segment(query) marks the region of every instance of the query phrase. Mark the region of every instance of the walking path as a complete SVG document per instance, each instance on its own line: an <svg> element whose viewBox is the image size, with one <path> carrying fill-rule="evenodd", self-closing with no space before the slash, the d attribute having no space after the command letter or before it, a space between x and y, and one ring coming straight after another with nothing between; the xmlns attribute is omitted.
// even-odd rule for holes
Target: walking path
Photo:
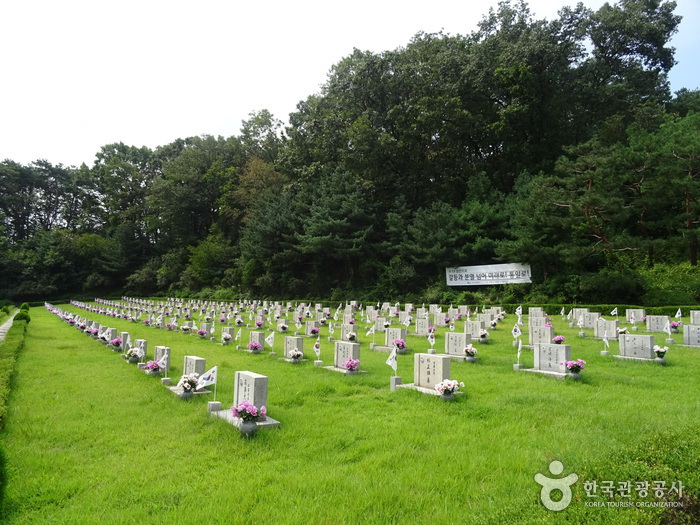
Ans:
<svg viewBox="0 0 700 525"><path fill-rule="evenodd" d="M4 340L5 337L7 332L10 328L12 326L14 317L18 311L19 310L15 310L11 315L7 321L1 326L0 327L0 341Z"/></svg>

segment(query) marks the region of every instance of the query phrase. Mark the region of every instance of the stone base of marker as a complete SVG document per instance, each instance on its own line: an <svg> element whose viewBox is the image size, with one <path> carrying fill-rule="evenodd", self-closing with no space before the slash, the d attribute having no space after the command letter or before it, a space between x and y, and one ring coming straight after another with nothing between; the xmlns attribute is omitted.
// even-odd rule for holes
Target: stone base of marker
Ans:
<svg viewBox="0 0 700 525"><path fill-rule="evenodd" d="M520 368L519 371L530 372L541 374L553 377L559 380L564 380L570 374L543 370L532 369L528 369Z"/></svg>
<svg viewBox="0 0 700 525"><path fill-rule="evenodd" d="M275 356L277 355L275 351L273 350L272 350L267 354L271 356Z"/></svg>
<svg viewBox="0 0 700 525"><path fill-rule="evenodd" d="M569 322L569 328L573 328L574 327L574 323L573 322Z"/></svg>
<svg viewBox="0 0 700 525"><path fill-rule="evenodd" d="M513 364L513 370L515 371L520 370L522 369L522 365L520 364Z"/></svg>
<svg viewBox="0 0 700 525"><path fill-rule="evenodd" d="M666 364L666 359L662 357L656 357L654 360L654 361L662 366L665 366Z"/></svg>
<svg viewBox="0 0 700 525"><path fill-rule="evenodd" d="M333 342L335 341L334 337L330 336L328 338L328 342Z"/></svg>
<svg viewBox="0 0 700 525"><path fill-rule="evenodd" d="M606 356L610 355L610 352L606 350L604 350L600 352L601 357L602 356Z"/></svg>
<svg viewBox="0 0 700 525"><path fill-rule="evenodd" d="M429 348L431 349L428 349L427 353L430 354L435 354L437 353L435 349L433 348Z"/></svg>
<svg viewBox="0 0 700 525"><path fill-rule="evenodd" d="M296 364L303 362L309 362L309 359L302 358L300 359L294 359L286 357L283 357L278 359L283 360L289 363Z"/></svg>
<svg viewBox="0 0 700 525"><path fill-rule="evenodd" d="M632 331L637 331L638 329L639 328L635 325L634 324L631 328Z"/></svg>
<svg viewBox="0 0 700 525"><path fill-rule="evenodd" d="M215 337L211 337L210 340L212 342L216 342L217 340L217 338Z"/></svg>
<svg viewBox="0 0 700 525"><path fill-rule="evenodd" d="M580 338L584 338L586 337L586 333L582 331L583 332L579 332L578 335Z"/></svg>
<svg viewBox="0 0 700 525"><path fill-rule="evenodd" d="M315 360L314 362L314 366L317 367L322 367L323 365L323 361L321 360Z"/></svg>
<svg viewBox="0 0 700 525"><path fill-rule="evenodd" d="M375 350L377 347L378 346L374 343L370 343L369 346L370 350Z"/></svg>
<svg viewBox="0 0 700 525"><path fill-rule="evenodd" d="M668 345L674 345L675 343L674 339L670 338L668 338L665 340L665 344Z"/></svg>
<svg viewBox="0 0 700 525"><path fill-rule="evenodd" d="M391 376L390 379L390 389L391 391L395 391L402 383L402 377L398 376Z"/></svg>
<svg viewBox="0 0 700 525"><path fill-rule="evenodd" d="M372 347L371 349L377 352L381 352L388 353L392 352L393 348L393 347L386 346L374 345L373 349Z"/></svg>
<svg viewBox="0 0 700 525"><path fill-rule="evenodd" d="M634 357L629 356L613 355L614 358L620 359L633 360L647 362L655 362L655 358Z"/></svg>
<svg viewBox="0 0 700 525"><path fill-rule="evenodd" d="M474 341L481 344L488 344L490 343L490 339L488 338L480 338L482 337L474 339L476 340Z"/></svg>
<svg viewBox="0 0 700 525"><path fill-rule="evenodd" d="M423 394L438 396L442 395L438 391L433 388L431 388L416 386L413 382L408 384L400 384L396 385L396 388L404 388L417 391ZM461 395L465 392L456 392L455 395Z"/></svg>
<svg viewBox="0 0 700 525"><path fill-rule="evenodd" d="M230 409L222 410L220 402L209 402L207 408L208 413L213 417L217 417L222 419L233 426L238 428L243 420L239 418L234 418ZM264 420L260 420L255 422L258 428L259 429L280 428L280 422L272 418L268 415Z"/></svg>
<svg viewBox="0 0 700 525"><path fill-rule="evenodd" d="M182 387L174 386L170 386L166 385L166 389L167 388L175 395L179 397L180 395L183 391ZM192 393L195 395L211 394L213 392L212 391L204 389L200 390L196 390ZM168 381L170 381L169 377L168 379L167 377Z"/></svg>
<svg viewBox="0 0 700 525"><path fill-rule="evenodd" d="M344 374L345 374L349 371L345 368L332 366L326 366L325 369ZM367 373L367 371L363 370L357 370L354 372L359 373Z"/></svg>

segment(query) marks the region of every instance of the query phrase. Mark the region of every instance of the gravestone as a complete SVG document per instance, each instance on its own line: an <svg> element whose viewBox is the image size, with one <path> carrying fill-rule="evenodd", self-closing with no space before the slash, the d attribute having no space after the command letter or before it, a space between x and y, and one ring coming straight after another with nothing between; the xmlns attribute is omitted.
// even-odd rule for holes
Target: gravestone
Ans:
<svg viewBox="0 0 700 525"><path fill-rule="evenodd" d="M439 313L433 315L434 323L433 321L434 326L439 327L443 327L447 326L447 323L445 315L441 313Z"/></svg>
<svg viewBox="0 0 700 525"><path fill-rule="evenodd" d="M667 324L670 324L670 317L668 316L651 315L646 317L646 327L647 331L652 332L663 332Z"/></svg>
<svg viewBox="0 0 700 525"><path fill-rule="evenodd" d="M222 327L221 332L222 330L222 336L225 334L227 334L231 336L232 339L234 335L234 327L225 326L227 327Z"/></svg>
<svg viewBox="0 0 700 525"><path fill-rule="evenodd" d="M689 324L684 326L683 335L683 344L687 346L700 347L700 324Z"/></svg>
<svg viewBox="0 0 700 525"><path fill-rule="evenodd" d="M481 314L477 314L476 320L482 322L484 325L486 327L490 326L491 320L492 322L494 318L491 313L479 313Z"/></svg>
<svg viewBox="0 0 700 525"><path fill-rule="evenodd" d="M359 359L360 353L360 344L355 342L343 341L334 341L334 367L337 368L346 369L342 365L348 358Z"/></svg>
<svg viewBox="0 0 700 525"><path fill-rule="evenodd" d="M169 372L170 366L170 348L165 346L155 346L154 351L154 361L160 361L165 355L165 366L163 372L166 377Z"/></svg>
<svg viewBox="0 0 700 525"><path fill-rule="evenodd" d="M261 350L264 349L265 341L265 332L253 331L252 330L249 334L249 343L252 342L256 342L260 344L261 346Z"/></svg>
<svg viewBox="0 0 700 525"><path fill-rule="evenodd" d="M429 321L424 318L419 317L415 319L415 335L420 336L427 336L428 334Z"/></svg>
<svg viewBox="0 0 700 525"><path fill-rule="evenodd" d="M599 318L597 323L594 326L594 337L599 339L603 339L606 333L609 340L618 340L618 334L619 322L617 319L609 321Z"/></svg>
<svg viewBox="0 0 700 525"><path fill-rule="evenodd" d="M358 338L357 335L357 327L353 324L345 324L341 325L341 340L345 341L349 341L348 334L353 333L355 334L355 340L356 342Z"/></svg>
<svg viewBox="0 0 700 525"><path fill-rule="evenodd" d="M387 328L385 334L385 346L389 347L393 349L394 344L394 340L401 339L406 340L407 334L407 330L404 328Z"/></svg>
<svg viewBox="0 0 700 525"><path fill-rule="evenodd" d="M284 358L290 358L289 353L292 349L297 349L303 353L303 342L304 338L297 336L285 336L284 341Z"/></svg>
<svg viewBox="0 0 700 525"><path fill-rule="evenodd" d="M385 317L376 317L374 323L375 332L380 333L378 332L383 332L385 331L385 327L384 325L387 320Z"/></svg>
<svg viewBox="0 0 700 525"><path fill-rule="evenodd" d="M137 348L140 349L140 361L138 362L145 362L147 358L147 340L143 339L136 339L133 344L133 348Z"/></svg>
<svg viewBox="0 0 700 525"><path fill-rule="evenodd" d="M202 322L200 328L201 330L206 331L208 335L211 335L212 333L212 323L208 322Z"/></svg>
<svg viewBox="0 0 700 525"><path fill-rule="evenodd" d="M544 315L544 311L542 307L529 307L528 310L528 317L543 317Z"/></svg>
<svg viewBox="0 0 700 525"><path fill-rule="evenodd" d="M538 345L543 344L551 344L554 336L554 328L550 326L551 327L540 326L542 327L530 327L528 334L528 342L530 347L534 348Z"/></svg>
<svg viewBox="0 0 700 525"><path fill-rule="evenodd" d="M470 335L472 340L479 339L481 330L485 328L483 321L465 321L465 331Z"/></svg>
<svg viewBox="0 0 700 525"><path fill-rule="evenodd" d="M195 356L184 356L183 375L187 375L193 373L201 375L206 371L206 360L203 358Z"/></svg>
<svg viewBox="0 0 700 525"><path fill-rule="evenodd" d="M619 338L619 356L613 356L615 357L631 359L641 359L652 360L655 358L655 354L653 350L654 344L654 335L621 334Z"/></svg>
<svg viewBox="0 0 700 525"><path fill-rule="evenodd" d="M243 400L247 401L255 406L259 409L263 406L267 406L268 377L260 374L249 371L236 371L235 376L233 405L238 406Z"/></svg>
<svg viewBox="0 0 700 525"><path fill-rule="evenodd" d="M691 310L690 313L690 320L689 324L694 325L700 325L700 310Z"/></svg>
<svg viewBox="0 0 700 525"><path fill-rule="evenodd" d="M306 321L306 325L305 334L307 336L311 336L315 337L317 336L319 332L315 333L317 334L312 334L312 329L320 330L318 321Z"/></svg>
<svg viewBox="0 0 700 525"><path fill-rule="evenodd" d="M419 389L425 389L430 393L438 394L434 387L445 379L450 379L450 369L451 357L447 355L427 354L419 353L414 355L414 381L413 385Z"/></svg>
<svg viewBox="0 0 700 525"><path fill-rule="evenodd" d="M626 322L631 323L633 317L635 323L642 322L642 318L646 317L645 309L626 309L625 314Z"/></svg>
<svg viewBox="0 0 700 525"><path fill-rule="evenodd" d="M583 315L584 324L583 325L584 328L594 328L599 319L601 314L598 312L588 312Z"/></svg>
<svg viewBox="0 0 700 525"><path fill-rule="evenodd" d="M528 317L528 325L530 329L544 327L547 322L547 317L540 316L537 316L533 317Z"/></svg>
<svg viewBox="0 0 700 525"><path fill-rule="evenodd" d="M567 369L563 362L570 360L570 345L549 343L541 343L534 348L534 371L556 374L566 374Z"/></svg>
<svg viewBox="0 0 700 525"><path fill-rule="evenodd" d="M465 357L464 348L471 343L471 337L469 334L458 332L447 332L445 336L445 354L450 356L463 358Z"/></svg>

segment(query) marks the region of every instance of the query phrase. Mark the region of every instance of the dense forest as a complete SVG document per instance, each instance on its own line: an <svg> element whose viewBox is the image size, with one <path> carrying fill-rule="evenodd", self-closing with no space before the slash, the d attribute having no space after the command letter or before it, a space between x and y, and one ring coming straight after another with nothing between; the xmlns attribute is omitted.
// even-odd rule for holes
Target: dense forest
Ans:
<svg viewBox="0 0 700 525"><path fill-rule="evenodd" d="M264 109L251 114L236 137L186 137L153 150L119 143L102 146L92 166L68 167L42 159L25 166L6 158L0 165L0 299L35 300L120 293L218 298L245 296L277 298L475 300L582 302L627 302L631 304L689 304L700 300L700 278L697 271L700 210L700 91L684 89L671 94L667 76L675 61L669 41L681 22L672 0L622 0L594 11L580 5L560 10L557 20L536 20L525 2L501 2L470 35L418 34L405 46L378 54L357 50L334 65L320 91L299 102L287 126ZM444 267L521 261L532 265L533 284L487 289L447 289Z"/></svg>

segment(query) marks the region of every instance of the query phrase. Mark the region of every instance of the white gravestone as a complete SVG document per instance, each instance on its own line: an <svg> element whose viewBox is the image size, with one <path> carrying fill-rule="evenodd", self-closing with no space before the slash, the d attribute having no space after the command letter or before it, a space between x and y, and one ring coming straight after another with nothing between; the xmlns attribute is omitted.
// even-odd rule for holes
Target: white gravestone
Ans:
<svg viewBox="0 0 700 525"><path fill-rule="evenodd" d="M626 322L631 323L633 317L635 323L639 323L643 321L641 320L646 317L645 309L626 309L625 314Z"/></svg>
<svg viewBox="0 0 700 525"><path fill-rule="evenodd" d="M471 337L469 334L458 332L447 332L445 336L445 354L453 357L465 358L464 349L471 342Z"/></svg>
<svg viewBox="0 0 700 525"><path fill-rule="evenodd" d="M668 322L670 324L670 316L665 316L651 315L646 317L646 327L647 331L652 332L664 332L664 329Z"/></svg>
<svg viewBox="0 0 700 525"><path fill-rule="evenodd" d="M652 360L655 358L655 354L653 350L654 342L654 335L621 334L619 338L619 356L613 356L615 357L631 359L637 359Z"/></svg>
<svg viewBox="0 0 700 525"><path fill-rule="evenodd" d="M683 344L687 346L700 347L700 324L689 324L684 326L683 335Z"/></svg>
<svg viewBox="0 0 700 525"><path fill-rule="evenodd" d="M584 328L590 328L588 329L594 328L599 319L601 314L598 312L589 312L584 314L583 318L584 322Z"/></svg>
<svg viewBox="0 0 700 525"><path fill-rule="evenodd" d="M530 327L528 334L529 346L534 348L536 345L545 343L547 344L551 343L554 336L554 328L550 326L551 327L540 326L542 327Z"/></svg>
<svg viewBox="0 0 700 525"><path fill-rule="evenodd" d="M187 375L193 373L201 375L206 371L206 360L203 358L195 356L184 356L183 375Z"/></svg>
<svg viewBox="0 0 700 525"><path fill-rule="evenodd" d="M154 351L154 361L159 361L165 357L164 362L165 360L165 366L163 370L164 376L168 374L170 367L170 348L165 346L155 346Z"/></svg>
<svg viewBox="0 0 700 525"><path fill-rule="evenodd" d="M346 369L341 365L349 358L357 360L360 356L360 344L346 341L334 341L334 368Z"/></svg>
<svg viewBox="0 0 700 525"><path fill-rule="evenodd" d="M292 350L296 349L303 352L303 344L304 338L299 336L285 336L284 341L284 358L290 359L289 352Z"/></svg>
<svg viewBox="0 0 700 525"><path fill-rule="evenodd" d="M550 343L541 343L534 348L534 367L533 371L537 372L554 374L555 375L566 375L567 369L563 363L570 360L570 345Z"/></svg>
<svg viewBox="0 0 700 525"><path fill-rule="evenodd" d="M690 313L690 320L689 324L694 325L700 325L700 310L691 310Z"/></svg>
<svg viewBox="0 0 700 525"><path fill-rule="evenodd" d="M415 321L415 335L420 336L427 336L428 334L429 321L427 319L418 317Z"/></svg>
<svg viewBox="0 0 700 525"><path fill-rule="evenodd" d="M601 318L599 318L597 323L594 326L594 337L599 339L603 339L607 332L607 338L610 340L618 340L618 335L619 321L615 320L607 321Z"/></svg>
<svg viewBox="0 0 700 525"><path fill-rule="evenodd" d="M414 355L414 383L405 385L397 385L402 387L415 389L427 394L440 395L435 388L437 384L446 379L450 379L450 369L451 357L447 355L428 354L418 353Z"/></svg>

